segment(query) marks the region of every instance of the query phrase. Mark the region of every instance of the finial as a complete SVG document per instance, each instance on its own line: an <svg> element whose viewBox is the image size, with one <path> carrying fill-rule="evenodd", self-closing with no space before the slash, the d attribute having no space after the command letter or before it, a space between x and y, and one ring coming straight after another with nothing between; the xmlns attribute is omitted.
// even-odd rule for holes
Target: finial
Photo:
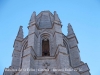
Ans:
<svg viewBox="0 0 100 75"><path fill-rule="evenodd" d="M74 32L72 27L70 23L68 23L68 35L75 33Z"/></svg>
<svg viewBox="0 0 100 75"><path fill-rule="evenodd" d="M68 26L71 26L70 22L69 24L68 22Z"/></svg>
<svg viewBox="0 0 100 75"><path fill-rule="evenodd" d="M23 26L20 26L19 29L16 39L18 38L22 38L23 40L23 28L22 30Z"/></svg>
<svg viewBox="0 0 100 75"><path fill-rule="evenodd" d="M29 24L31 23L33 23L31 24L36 23L36 14L35 10L32 14Z"/></svg>
<svg viewBox="0 0 100 75"><path fill-rule="evenodd" d="M54 12L54 20L60 22L61 22L59 18L57 13L56 12L55 10Z"/></svg>

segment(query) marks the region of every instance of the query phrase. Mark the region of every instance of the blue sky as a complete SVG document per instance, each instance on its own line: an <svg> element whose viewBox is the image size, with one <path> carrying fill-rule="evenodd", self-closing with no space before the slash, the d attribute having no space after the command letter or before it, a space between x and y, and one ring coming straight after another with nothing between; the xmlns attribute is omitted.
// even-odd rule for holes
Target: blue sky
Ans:
<svg viewBox="0 0 100 75"><path fill-rule="evenodd" d="M27 28L31 15L33 11L36 11L36 15L37 14L42 11L47 10L51 11L52 13L55 11L57 11L58 15L59 15L60 19L62 22L63 28L62 26L62 31L66 36L67 34L67 27L68 23L72 23L71 24L73 28L79 43L78 45L80 52L81 60L88 64L88 65L90 69L91 75L100 75L100 0L0 0L0 52L0 75L2 75L3 71L5 67L9 67L11 65L13 48L14 40L16 36L20 25L24 26L23 27L24 32L24 36L26 36L28 34L28 30Z"/></svg>

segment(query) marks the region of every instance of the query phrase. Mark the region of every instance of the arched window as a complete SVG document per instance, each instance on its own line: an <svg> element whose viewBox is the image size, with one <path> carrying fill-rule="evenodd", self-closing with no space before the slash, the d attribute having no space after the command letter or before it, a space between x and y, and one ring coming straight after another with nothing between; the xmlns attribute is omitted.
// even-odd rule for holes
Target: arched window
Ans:
<svg viewBox="0 0 100 75"><path fill-rule="evenodd" d="M50 56L49 47L49 40L45 38L45 39L42 40L42 56Z"/></svg>

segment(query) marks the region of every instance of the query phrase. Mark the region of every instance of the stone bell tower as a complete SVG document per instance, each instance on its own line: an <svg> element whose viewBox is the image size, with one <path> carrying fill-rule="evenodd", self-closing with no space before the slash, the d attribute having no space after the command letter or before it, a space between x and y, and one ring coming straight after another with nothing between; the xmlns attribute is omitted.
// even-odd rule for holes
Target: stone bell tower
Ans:
<svg viewBox="0 0 100 75"><path fill-rule="evenodd" d="M77 44L78 44L78 40L77 39L70 23L68 25L68 34L67 36L63 34L61 29L62 27L61 22L55 10L53 15L50 11L43 11L36 15L36 11L35 13L34 11L30 19L28 28L29 32L27 36L24 39L23 34L23 30L21 25L20 27L14 43L14 50L12 56L12 63L10 67L9 68L5 68L3 75L90 75L88 65L85 63L81 61L79 51Z"/></svg>

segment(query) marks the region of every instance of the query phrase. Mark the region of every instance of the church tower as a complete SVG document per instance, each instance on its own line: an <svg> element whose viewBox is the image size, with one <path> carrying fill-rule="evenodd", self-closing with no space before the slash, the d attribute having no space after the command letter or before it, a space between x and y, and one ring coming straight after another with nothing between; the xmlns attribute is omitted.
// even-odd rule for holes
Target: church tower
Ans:
<svg viewBox="0 0 100 75"><path fill-rule="evenodd" d="M55 10L53 15L50 11L43 11L36 15L36 12L33 12L29 22L28 29L28 34L24 39L23 34L23 30L21 25L20 27L13 46L14 48L12 56L12 63L10 67L9 68L5 68L3 75L90 75L88 66L86 63L82 62L80 56L78 46L77 47L78 41L72 27L70 23L68 25L68 32L67 36L62 33L62 27L61 22Z"/></svg>

